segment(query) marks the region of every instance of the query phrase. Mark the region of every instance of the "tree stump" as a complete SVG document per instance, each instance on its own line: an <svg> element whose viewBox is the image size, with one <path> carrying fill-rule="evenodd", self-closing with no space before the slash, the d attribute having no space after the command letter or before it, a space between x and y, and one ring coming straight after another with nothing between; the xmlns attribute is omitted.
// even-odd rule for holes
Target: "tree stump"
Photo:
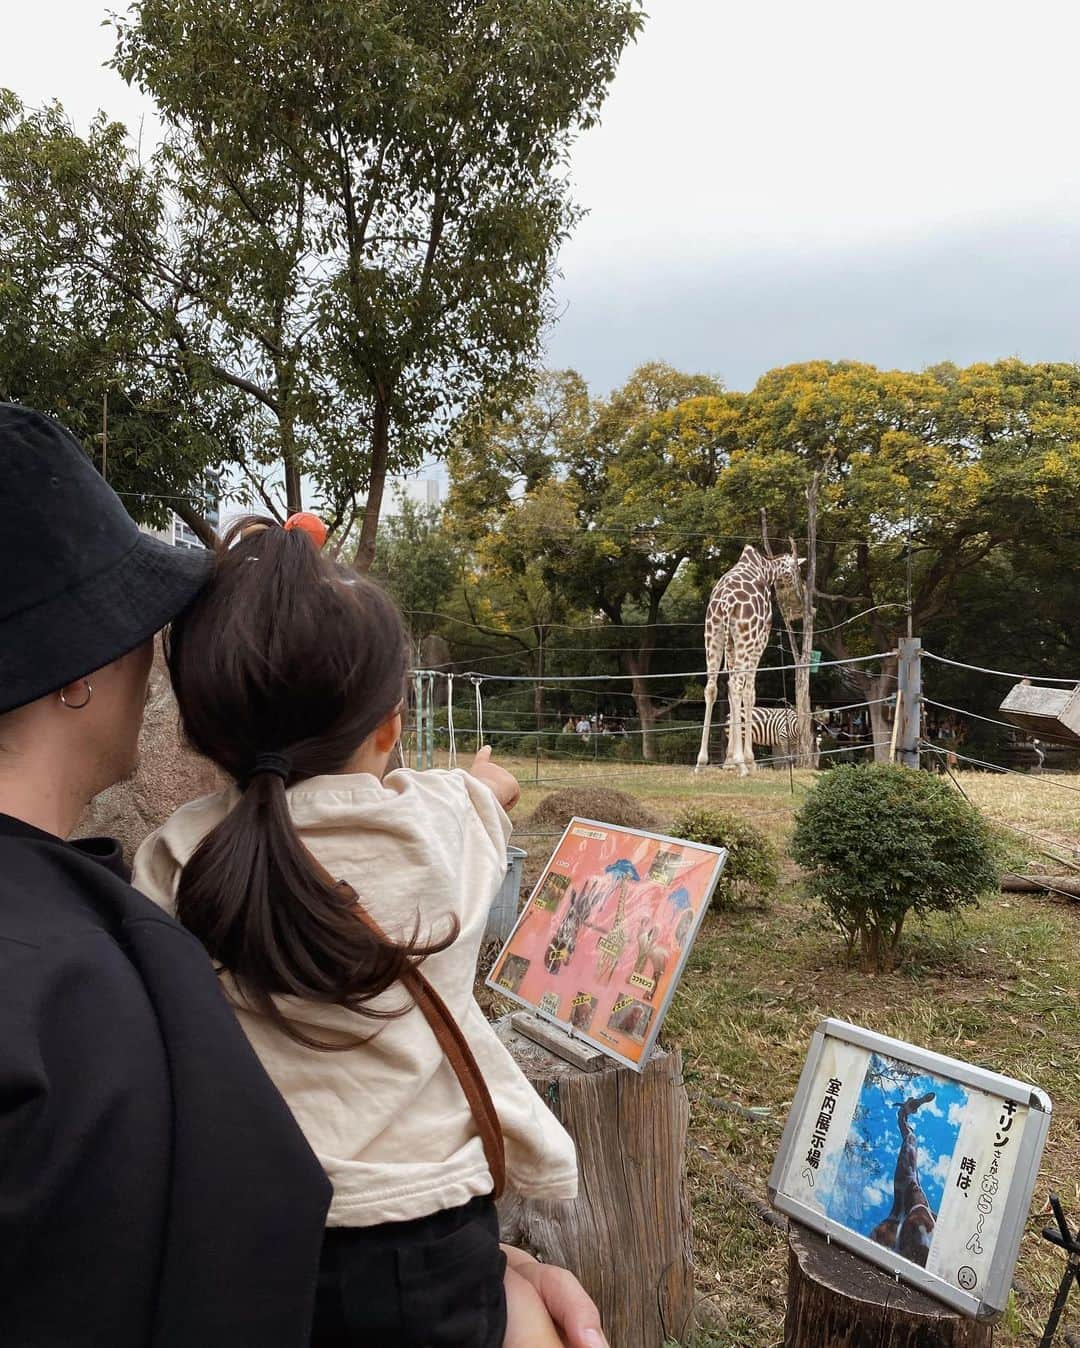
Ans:
<svg viewBox="0 0 1080 1348"><path fill-rule="evenodd" d="M991 1325L969 1318L910 1287L793 1221L789 1231L789 1275L784 1348L990 1348L994 1339Z"/></svg>
<svg viewBox="0 0 1080 1348"><path fill-rule="evenodd" d="M571 1134L577 1147L581 1180L578 1198L571 1202L526 1201L509 1192L500 1205L503 1240L572 1271L597 1303L612 1348L660 1348L668 1338L685 1342L693 1329L694 1305L690 1205L684 1163L690 1104L682 1080L681 1054L658 1049L641 1075L605 1057L585 1069L564 1060L516 1032L506 1016L497 1027L500 1036L538 1092Z"/></svg>

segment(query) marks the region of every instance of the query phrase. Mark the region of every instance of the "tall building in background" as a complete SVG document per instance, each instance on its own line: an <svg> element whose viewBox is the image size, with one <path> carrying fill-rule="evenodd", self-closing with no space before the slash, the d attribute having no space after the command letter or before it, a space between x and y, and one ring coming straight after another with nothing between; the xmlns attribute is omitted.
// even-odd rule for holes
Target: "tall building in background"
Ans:
<svg viewBox="0 0 1080 1348"><path fill-rule="evenodd" d="M399 514L399 501L406 498L416 505L428 509L439 508L443 498L443 480L434 474L423 477L400 477L389 480L382 513L389 515Z"/></svg>

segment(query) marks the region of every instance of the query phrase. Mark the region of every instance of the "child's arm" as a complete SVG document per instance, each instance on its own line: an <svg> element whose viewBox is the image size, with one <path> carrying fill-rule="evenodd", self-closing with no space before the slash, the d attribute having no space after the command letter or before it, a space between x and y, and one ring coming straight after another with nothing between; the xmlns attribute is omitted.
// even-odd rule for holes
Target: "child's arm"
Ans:
<svg viewBox="0 0 1080 1348"><path fill-rule="evenodd" d="M493 793L504 810L508 811L516 805L521 796L521 788L516 778L510 773L493 762L491 758L492 750L490 746L484 746L477 753L468 771L470 775L485 783Z"/></svg>

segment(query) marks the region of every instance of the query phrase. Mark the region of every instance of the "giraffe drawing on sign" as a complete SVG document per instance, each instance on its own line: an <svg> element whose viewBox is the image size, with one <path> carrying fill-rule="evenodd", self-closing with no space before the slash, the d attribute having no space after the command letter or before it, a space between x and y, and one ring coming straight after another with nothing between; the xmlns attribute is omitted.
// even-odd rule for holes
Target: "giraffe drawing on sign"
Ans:
<svg viewBox="0 0 1080 1348"><path fill-rule="evenodd" d="M733 567L720 578L711 594L705 617L705 641L707 672L705 717L697 770L707 766L709 738L720 670L728 670L730 719L725 768L734 767L740 775L747 775L754 767L752 738L756 671L770 636L773 615L772 588L779 580L789 581L797 590L801 581L799 567L802 559L789 553L771 559L764 556L748 544Z"/></svg>
<svg viewBox="0 0 1080 1348"><path fill-rule="evenodd" d="M605 867L605 873L612 875L617 886L618 900L613 925L597 944L598 957L596 967L597 977L610 982L627 942L627 936L625 927L627 886L630 881L638 882L640 877L632 861L626 858L620 858Z"/></svg>
<svg viewBox="0 0 1080 1348"><path fill-rule="evenodd" d="M627 942L625 923L625 885L619 889L619 897L614 921L610 930L602 936L597 945L598 956L596 967L597 977L610 982Z"/></svg>

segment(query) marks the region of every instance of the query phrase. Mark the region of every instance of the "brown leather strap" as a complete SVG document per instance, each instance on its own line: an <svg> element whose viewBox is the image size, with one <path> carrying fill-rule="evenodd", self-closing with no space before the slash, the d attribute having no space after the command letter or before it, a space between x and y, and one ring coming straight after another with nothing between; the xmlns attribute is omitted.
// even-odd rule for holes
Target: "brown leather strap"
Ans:
<svg viewBox="0 0 1080 1348"><path fill-rule="evenodd" d="M495 1198L501 1197L505 1187L505 1149L501 1125L486 1082L465 1037L453 1016L437 992L420 970L414 967L403 979L419 1008L427 1020L455 1073L471 1110L482 1142L487 1163L492 1176Z"/></svg>
<svg viewBox="0 0 1080 1348"><path fill-rule="evenodd" d="M486 1082L464 1035L446 1004L418 967L411 966L401 979L424 1016L456 1075L474 1118L494 1185L494 1197L499 1199L504 1191L506 1174L504 1139L499 1119ZM387 939L378 924L365 909L354 889L344 881L335 881L310 852L313 867L327 882L349 896L361 921L382 940Z"/></svg>

